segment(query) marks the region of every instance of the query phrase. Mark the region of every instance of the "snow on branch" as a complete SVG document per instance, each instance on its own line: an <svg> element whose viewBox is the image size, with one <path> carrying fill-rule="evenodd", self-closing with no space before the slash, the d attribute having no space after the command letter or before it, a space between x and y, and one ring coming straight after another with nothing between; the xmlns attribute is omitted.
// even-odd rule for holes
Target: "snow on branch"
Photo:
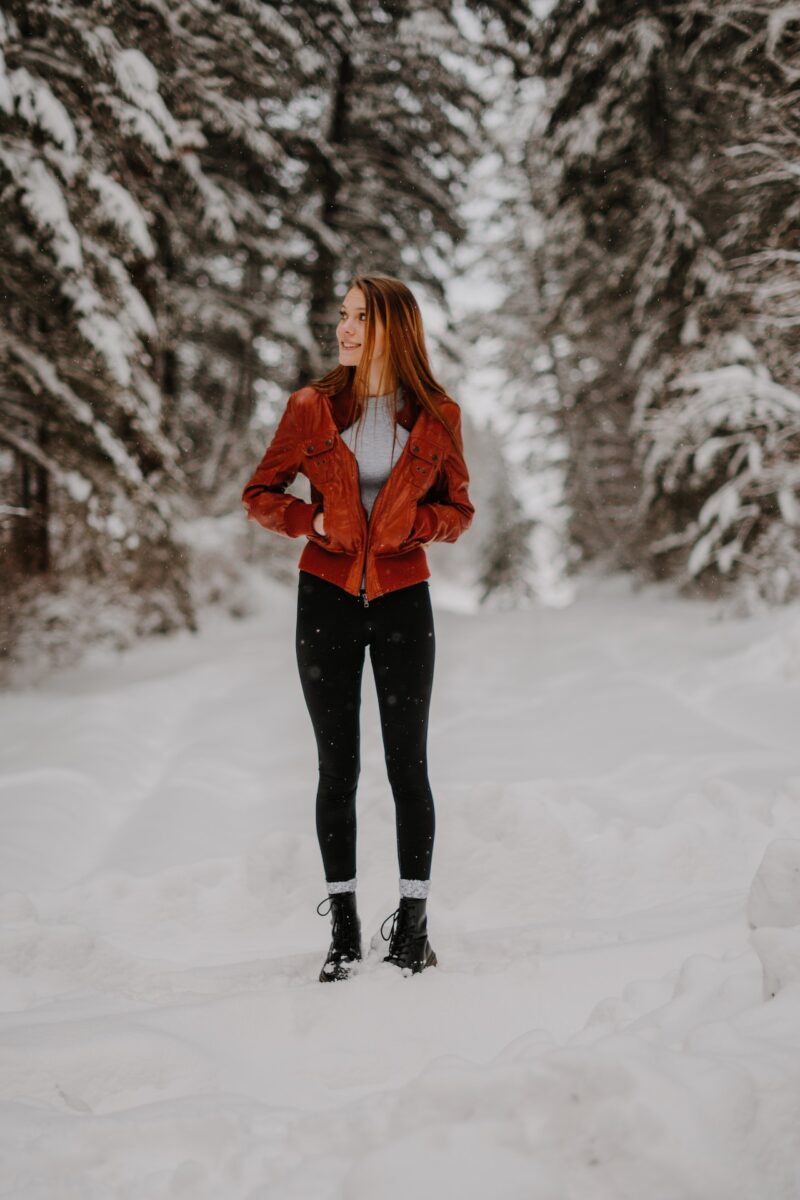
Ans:
<svg viewBox="0 0 800 1200"><path fill-rule="evenodd" d="M148 229L148 215L127 189L102 171L91 169L88 174L87 182L98 198L97 216L114 226L143 257L151 260L155 255L155 248Z"/></svg>
<svg viewBox="0 0 800 1200"><path fill-rule="evenodd" d="M130 483L138 486L144 482L140 467L120 441L106 424L95 417L90 405L75 394L71 388L59 377L53 363L26 345L15 335L7 330L0 330L0 341L15 358L28 369L27 380L38 391L44 391L51 399L60 403L73 419L91 430L99 447L114 463L121 475Z"/></svg>
<svg viewBox="0 0 800 1200"><path fill-rule="evenodd" d="M152 62L140 51L134 48L118 49L112 60L113 67L120 89L130 103L126 104L118 100L115 107L118 119L129 132L142 140L159 159L166 160L172 156L173 148L179 140L180 127L167 108L158 90L158 74Z"/></svg>
<svg viewBox="0 0 800 1200"><path fill-rule="evenodd" d="M80 237L71 219L67 203L58 181L40 158L36 157L29 146L7 140L0 144L0 162L19 190L19 203L43 237L44 242L49 246L56 264L64 271L80 271L84 265Z"/></svg>
<svg viewBox="0 0 800 1200"><path fill-rule="evenodd" d="M739 561L748 537L777 509L786 525L800 525L796 494L800 481L797 457L800 446L800 395L777 382L756 358L754 348L738 335L732 335L720 345L729 354L738 351L753 361L728 362L702 370L682 370L661 391L661 406L638 412L635 423L644 452L643 475L646 486L645 504L653 503L659 493L694 493L707 494L696 516L683 532L650 545L653 552L666 551L680 544L691 545L686 568L692 578L712 565L727 574Z"/></svg>
<svg viewBox="0 0 800 1200"><path fill-rule="evenodd" d="M20 67L8 76L11 94L16 102L16 112L28 124L44 133L67 153L74 154L77 148L77 135L73 124L64 106L44 81L31 75L26 68Z"/></svg>
<svg viewBox="0 0 800 1200"><path fill-rule="evenodd" d="M93 490L93 485L84 475L75 470L65 471L57 461L41 449L36 443L1 424L0 425L0 441L16 450L22 457L30 460L45 468L53 481L64 488L76 500L85 501ZM29 510L7 506L3 506L6 515L20 514L25 516Z"/></svg>

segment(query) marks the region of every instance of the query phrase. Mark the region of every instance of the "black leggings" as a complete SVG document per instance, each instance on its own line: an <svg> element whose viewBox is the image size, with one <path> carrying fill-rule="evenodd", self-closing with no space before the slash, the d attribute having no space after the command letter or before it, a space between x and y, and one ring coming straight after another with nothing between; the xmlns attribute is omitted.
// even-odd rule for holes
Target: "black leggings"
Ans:
<svg viewBox="0 0 800 1200"><path fill-rule="evenodd" d="M360 598L333 584L301 569L299 581L296 635L296 653L302 688L312 722L318 750L319 779L316 800L316 826L327 882L352 881L356 875L356 792L360 769L360 720L361 680L367 644L375 678L387 771L395 806L398 857L401 879L429 880L435 829L434 803L427 772L427 735L435 656L433 613L427 580L381 595L365 606Z"/></svg>

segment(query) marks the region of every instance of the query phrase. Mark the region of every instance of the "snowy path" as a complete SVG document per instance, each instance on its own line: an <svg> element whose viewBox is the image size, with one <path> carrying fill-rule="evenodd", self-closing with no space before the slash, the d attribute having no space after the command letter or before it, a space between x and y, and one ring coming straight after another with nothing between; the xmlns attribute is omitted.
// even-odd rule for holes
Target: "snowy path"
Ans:
<svg viewBox="0 0 800 1200"><path fill-rule="evenodd" d="M413 979L373 960L349 983L324 987L315 980L331 928L314 910L326 893L313 825L314 747L294 662L294 592L275 587L268 616L138 648L119 662L59 674L46 687L0 698L0 1196L16 1200L397 1199L410 1195L515 1200L795 1200L800 1194L800 982L767 1001L745 914L750 883L769 842L800 837L800 613L796 607L749 621L716 622L709 608L616 579L592 583L569 610L468 615L436 608L437 655L429 768L438 812L429 926L441 966ZM396 904L397 856L371 671L364 678L359 826L359 898L366 943Z"/></svg>

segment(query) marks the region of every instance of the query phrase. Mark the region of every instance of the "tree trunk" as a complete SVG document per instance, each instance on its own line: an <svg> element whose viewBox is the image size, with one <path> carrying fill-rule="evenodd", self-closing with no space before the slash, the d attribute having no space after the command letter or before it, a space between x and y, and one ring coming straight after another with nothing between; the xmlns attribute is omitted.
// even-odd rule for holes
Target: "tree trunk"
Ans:
<svg viewBox="0 0 800 1200"><path fill-rule="evenodd" d="M23 456L17 455L18 505L25 513L14 517L11 540L11 556L19 571L26 576L47 572L50 568L49 523L49 476L45 467ZM39 445L46 450L48 438L47 426L43 423L39 431Z"/></svg>
<svg viewBox="0 0 800 1200"><path fill-rule="evenodd" d="M322 372L325 364L336 353L335 328L338 319L335 313L336 268L340 265L330 248L320 241L317 245L317 256L310 272L309 326L314 344L312 351L304 351L300 354L298 387L307 383L309 378ZM345 53L340 59L333 99L328 141L332 145L346 149L349 138L348 125L349 99L354 77L354 70L350 56ZM335 230L340 184L338 174L328 160L320 158L317 163L322 203L320 219Z"/></svg>

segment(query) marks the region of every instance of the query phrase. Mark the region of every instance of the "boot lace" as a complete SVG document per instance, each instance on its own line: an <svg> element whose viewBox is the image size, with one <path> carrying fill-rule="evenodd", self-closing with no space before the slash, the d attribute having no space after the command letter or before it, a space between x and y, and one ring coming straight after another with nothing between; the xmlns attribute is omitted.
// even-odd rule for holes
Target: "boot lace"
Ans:
<svg viewBox="0 0 800 1200"><path fill-rule="evenodd" d="M327 916L333 910L331 935L332 939L331 949L334 950L337 946L340 923L341 923L340 911L335 907L332 896L329 895L317 905L317 912L322 916ZM322 906L329 901L330 907L323 912Z"/></svg>
<svg viewBox="0 0 800 1200"><path fill-rule="evenodd" d="M322 916L328 915L332 912L331 946L329 952L333 959L339 959L343 954L349 961L353 948L350 944L352 930L347 919L343 917L341 910L336 904L333 896L328 894L317 906L317 912ZM329 908L323 912L323 905L329 902Z"/></svg>
<svg viewBox="0 0 800 1200"><path fill-rule="evenodd" d="M384 941L389 941L389 955L402 961L408 958L413 947L415 939L410 924L400 919L401 910L399 907L385 919L381 926L381 935ZM392 920L392 925L389 935L384 934L384 928L389 920Z"/></svg>

